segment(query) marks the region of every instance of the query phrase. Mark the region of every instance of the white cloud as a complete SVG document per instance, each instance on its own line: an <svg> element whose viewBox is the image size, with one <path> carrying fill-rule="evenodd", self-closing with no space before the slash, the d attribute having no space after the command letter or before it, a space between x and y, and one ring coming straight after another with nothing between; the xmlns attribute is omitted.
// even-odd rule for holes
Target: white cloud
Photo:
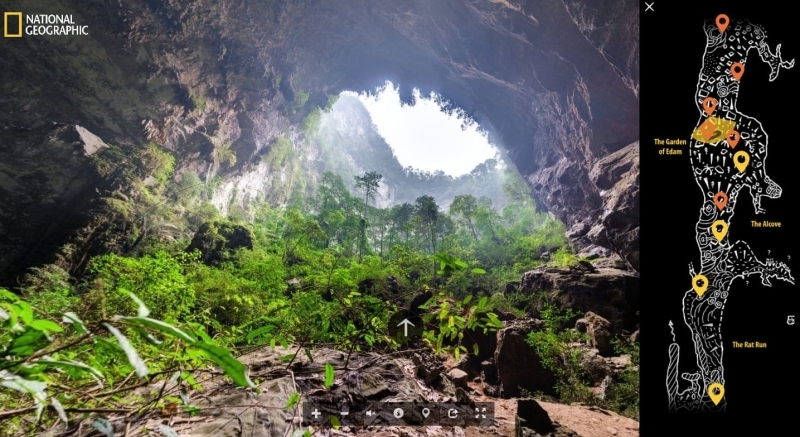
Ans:
<svg viewBox="0 0 800 437"><path fill-rule="evenodd" d="M477 165L488 159L498 157L498 149L489 143L485 133L481 132L475 123L465 125L465 121L454 115L448 115L442 111L433 94L423 98L417 89L413 90L414 101L413 105L403 104L400 99L399 90L390 81L374 94L362 93L359 97L369 112L378 131L393 150L401 165L431 172L438 170L453 176L459 176L470 172Z"/></svg>

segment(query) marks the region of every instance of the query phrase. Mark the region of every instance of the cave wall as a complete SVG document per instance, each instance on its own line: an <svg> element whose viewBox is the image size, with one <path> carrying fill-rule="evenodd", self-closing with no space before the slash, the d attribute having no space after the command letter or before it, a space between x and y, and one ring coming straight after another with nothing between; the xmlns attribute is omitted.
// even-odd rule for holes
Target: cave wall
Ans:
<svg viewBox="0 0 800 437"><path fill-rule="evenodd" d="M153 141L175 154L180 170L233 178L246 174L277 135L300 122L308 111L342 90L370 90L391 79L409 99L412 87L439 93L469 113L490 132L490 140L503 147L530 184L537 203L571 225L575 239L610 247L638 270L638 49L639 4L630 0L516 0L398 0L377 2L368 0L296 1L229 0L161 1L20 0L7 2L5 9L31 13L72 14L76 23L89 25L89 36L28 36L0 41L0 140L0 282L11 285L25 267L46 260L92 223L92 202L108 188L96 172L75 125L110 143L128 150ZM228 168L215 160L214 149L228 141L237 156L236 165ZM297 107L298 91L311 94L306 106Z"/></svg>

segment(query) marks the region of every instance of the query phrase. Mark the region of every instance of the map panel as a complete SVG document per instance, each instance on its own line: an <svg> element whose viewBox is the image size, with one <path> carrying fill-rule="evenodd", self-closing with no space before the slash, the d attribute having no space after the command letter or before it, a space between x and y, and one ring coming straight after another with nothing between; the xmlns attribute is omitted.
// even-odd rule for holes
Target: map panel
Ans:
<svg viewBox="0 0 800 437"><path fill-rule="evenodd" d="M644 286L641 429L644 435L668 429L683 435L703 435L707 432L761 430L784 424L788 427L798 406L796 368L798 293L792 258L797 221L793 212L800 188L794 181L791 162L800 158L793 148L793 107L798 103L796 57L797 49L788 14L756 4L718 3L714 7L688 8L661 2L645 2L642 11L642 187L643 255L642 274Z"/></svg>

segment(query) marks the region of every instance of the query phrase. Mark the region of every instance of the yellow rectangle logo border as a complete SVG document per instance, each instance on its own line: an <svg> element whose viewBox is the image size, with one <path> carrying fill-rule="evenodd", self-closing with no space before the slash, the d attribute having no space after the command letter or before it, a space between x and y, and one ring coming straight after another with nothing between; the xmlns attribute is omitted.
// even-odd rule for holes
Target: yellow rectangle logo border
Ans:
<svg viewBox="0 0 800 437"><path fill-rule="evenodd" d="M4 38L15 38L23 36L23 29L24 25L23 20L23 12L4 12L4 17L3 21L4 27ZM17 16L19 19L19 34L8 34L8 16Z"/></svg>

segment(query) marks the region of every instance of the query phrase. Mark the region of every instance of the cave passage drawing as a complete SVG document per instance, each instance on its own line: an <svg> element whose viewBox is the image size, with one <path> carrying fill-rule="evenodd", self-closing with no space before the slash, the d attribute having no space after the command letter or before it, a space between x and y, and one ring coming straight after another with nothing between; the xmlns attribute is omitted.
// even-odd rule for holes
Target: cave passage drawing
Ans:
<svg viewBox="0 0 800 437"><path fill-rule="evenodd" d="M691 333L698 371L681 373L682 384L679 384L678 371L680 348L673 335L673 343L669 345L666 384L670 411L687 410L707 412L726 411L722 329L723 315L732 282L738 278L745 280L752 275L759 275L763 286L771 286L772 279L795 283L787 264L773 259L760 260L745 241L733 240L728 230L741 190L748 189L756 214L764 214L761 198L779 199L783 190L767 176L765 165L768 137L759 121L740 112L737 106L740 81L746 70L748 54L757 51L759 58L770 67L769 81L774 81L781 70L794 67L794 61L781 60L780 45L773 51L767 44L765 31L761 26L745 20L732 20L722 14L705 23L706 45L702 66L694 98L700 117L690 141L690 160L695 180L703 195L703 203L695 229L701 264L698 272L690 263L689 272L692 287L682 296L683 318ZM778 223L763 220L758 223L762 227L779 226Z"/></svg>

